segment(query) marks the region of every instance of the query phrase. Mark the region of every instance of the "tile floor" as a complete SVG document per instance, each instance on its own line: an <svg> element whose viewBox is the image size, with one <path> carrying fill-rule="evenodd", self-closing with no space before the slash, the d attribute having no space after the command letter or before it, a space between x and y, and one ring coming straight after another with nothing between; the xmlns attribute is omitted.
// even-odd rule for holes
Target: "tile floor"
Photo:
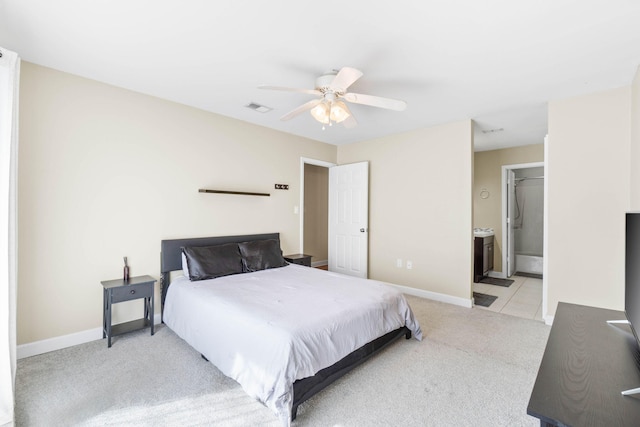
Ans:
<svg viewBox="0 0 640 427"><path fill-rule="evenodd" d="M514 275L510 279L515 281L508 287L504 287L481 283L473 283L473 291L495 296L499 297L489 307L475 306L477 308L525 318L543 321L542 316L542 279L533 278Z"/></svg>

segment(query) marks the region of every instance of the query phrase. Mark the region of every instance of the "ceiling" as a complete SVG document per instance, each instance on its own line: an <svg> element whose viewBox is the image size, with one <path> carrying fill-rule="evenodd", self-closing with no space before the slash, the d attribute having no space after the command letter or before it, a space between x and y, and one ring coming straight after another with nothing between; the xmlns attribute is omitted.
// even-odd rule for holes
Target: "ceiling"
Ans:
<svg viewBox="0 0 640 427"><path fill-rule="evenodd" d="M336 145L346 144L464 119L475 120L475 151L543 142L547 129L547 101L629 85L640 62L640 2L633 0L542 0L524 3L511 0L385 1L325 1L312 3L298 0L245 1L173 0L0 0L0 46L16 51L23 60L296 135ZM284 122L279 117L314 97L306 94L258 89L259 84L313 89L315 79L326 71L346 66L359 69L365 74L350 87L350 91L405 100L409 106L402 112L349 104L359 126L349 130L337 124L324 130L307 112ZM244 107L251 102L274 108L266 114Z"/></svg>

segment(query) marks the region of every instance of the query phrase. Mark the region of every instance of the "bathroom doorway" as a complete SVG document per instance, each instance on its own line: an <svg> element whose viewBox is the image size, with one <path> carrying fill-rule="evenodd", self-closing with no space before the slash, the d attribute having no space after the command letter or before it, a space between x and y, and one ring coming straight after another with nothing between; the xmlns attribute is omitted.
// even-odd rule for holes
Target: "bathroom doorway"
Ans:
<svg viewBox="0 0 640 427"><path fill-rule="evenodd" d="M543 278L544 216L544 163L529 163L515 165L506 165L502 167L503 191L503 247L504 247L502 264L506 266L506 276L510 277L515 274L531 277Z"/></svg>

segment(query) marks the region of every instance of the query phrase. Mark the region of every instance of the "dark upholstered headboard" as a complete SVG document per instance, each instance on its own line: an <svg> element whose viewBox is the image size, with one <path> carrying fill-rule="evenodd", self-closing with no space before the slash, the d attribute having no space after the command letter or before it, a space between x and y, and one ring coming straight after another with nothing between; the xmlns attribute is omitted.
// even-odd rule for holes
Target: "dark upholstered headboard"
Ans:
<svg viewBox="0 0 640 427"><path fill-rule="evenodd" d="M229 243L238 243L257 240L275 239L279 242L279 233L268 233L262 234L227 236L208 237L161 240L161 306L163 312L166 293L170 283L170 271L182 270L182 253L181 248L187 246L194 247L211 246Z"/></svg>

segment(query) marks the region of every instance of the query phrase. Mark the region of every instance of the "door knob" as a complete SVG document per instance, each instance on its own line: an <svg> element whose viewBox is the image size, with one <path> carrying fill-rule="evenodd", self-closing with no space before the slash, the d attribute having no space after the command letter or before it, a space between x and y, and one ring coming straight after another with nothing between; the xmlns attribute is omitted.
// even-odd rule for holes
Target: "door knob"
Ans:
<svg viewBox="0 0 640 427"><path fill-rule="evenodd" d="M364 233L366 231L365 228L361 228L360 231L360 232Z"/></svg>

